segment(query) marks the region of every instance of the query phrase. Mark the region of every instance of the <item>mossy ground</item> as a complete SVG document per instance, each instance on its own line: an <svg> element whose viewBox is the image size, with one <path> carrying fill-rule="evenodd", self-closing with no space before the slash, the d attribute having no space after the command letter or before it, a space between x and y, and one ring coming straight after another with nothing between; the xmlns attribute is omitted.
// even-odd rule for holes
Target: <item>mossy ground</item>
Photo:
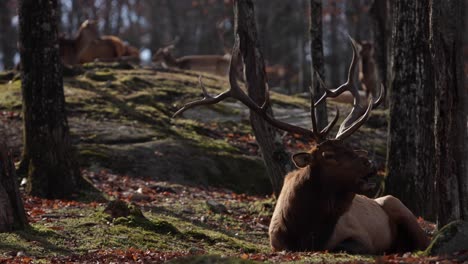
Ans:
<svg viewBox="0 0 468 264"><path fill-rule="evenodd" d="M46 259L54 256L91 254L97 250L136 248L198 255L202 254L248 258L258 260L320 262L371 261L370 257L341 254L296 254L294 258L288 259L280 254L271 254L268 244L267 225L275 202L270 197L270 184L249 126L246 111L232 100L213 106L186 112L182 118L172 119L172 114L186 102L200 98L202 92L198 86L198 73L137 67L115 64L86 64L79 75L63 78L71 133L78 150L80 162L86 174L96 176L92 180L107 197L132 200L141 206L144 214L149 221L140 221L133 218L108 220L102 212L104 204L88 203L54 206L55 202L38 202L35 207L26 208L33 223L27 230L0 235L0 254L6 256L20 252L37 259ZM379 160L385 155L385 127L378 121L376 126L368 126L352 137L352 144L369 150ZM0 81L0 111L18 113L21 109L20 80ZM21 151L21 119L17 114L1 120L2 130L9 139L9 144L18 158ZM290 109L308 110L308 99L272 93L272 102L286 112ZM228 87L227 79L205 74L203 81L209 92L215 95ZM228 213L212 213L205 204L208 198L226 205ZM164 192L153 192L150 185L158 185L162 182L175 190L175 194ZM331 104L330 115L334 115L333 107L338 106L343 114L350 110L348 105ZM385 123L385 112L376 112L374 116ZM136 200L136 189L144 189L142 200ZM263 196L251 196L237 193L249 193ZM25 200L33 198L25 196Z"/></svg>

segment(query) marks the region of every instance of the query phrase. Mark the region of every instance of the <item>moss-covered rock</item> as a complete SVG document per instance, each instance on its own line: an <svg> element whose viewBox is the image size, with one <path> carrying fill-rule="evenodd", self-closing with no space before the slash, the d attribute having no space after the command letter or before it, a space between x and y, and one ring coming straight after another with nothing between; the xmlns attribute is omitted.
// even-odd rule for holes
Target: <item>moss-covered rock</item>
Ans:
<svg viewBox="0 0 468 264"><path fill-rule="evenodd" d="M459 221L452 222L443 227L434 237L431 243L424 253L427 255L439 255L450 254L459 251L464 250L468 250L468 221Z"/></svg>

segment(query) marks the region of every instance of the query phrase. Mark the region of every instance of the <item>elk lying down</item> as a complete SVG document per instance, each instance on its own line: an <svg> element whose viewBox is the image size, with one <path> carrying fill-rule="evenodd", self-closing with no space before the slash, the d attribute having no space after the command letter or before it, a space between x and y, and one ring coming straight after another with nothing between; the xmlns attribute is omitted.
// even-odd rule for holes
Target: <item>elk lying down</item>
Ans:
<svg viewBox="0 0 468 264"><path fill-rule="evenodd" d="M63 64L72 64L92 62L96 60L107 61L113 61L122 57L126 57L138 59L139 57L139 53L138 49L124 44L122 40L115 36L100 36L98 31L96 22L91 20L87 20L82 23L75 38L73 39L60 38L59 42Z"/></svg>
<svg viewBox="0 0 468 264"><path fill-rule="evenodd" d="M406 251L425 248L428 244L428 240L423 231L419 226L414 216L398 199L392 196L386 196L374 200L358 194L369 190L372 186L367 180L377 172L366 157L354 151L340 140L325 140L310 152L295 154L292 159L299 169L287 175L272 218L269 230L271 247L275 250L303 251L308 250L323 250L346 251L352 253L361 253L374 254L387 252Z"/></svg>
<svg viewBox="0 0 468 264"><path fill-rule="evenodd" d="M82 23L75 37L70 39L62 36L59 39L60 55L63 63L69 65L79 64L79 59L82 52L85 51L92 42L99 37L99 34L96 23L93 21L87 20Z"/></svg>
<svg viewBox="0 0 468 264"><path fill-rule="evenodd" d="M315 118L315 106L328 97L337 97L346 90L357 96L358 91L354 84L353 76L356 68L356 46L352 39L353 57L349 70L347 82L334 90L325 88L326 93L315 103L311 103L312 131L274 119L263 106L269 104L268 97L260 107L237 85L236 72L232 67L229 75L230 89L214 97L210 96L200 81L204 98L187 104L176 112L174 117L195 106L215 104L229 97L237 99L273 126L282 130L301 135L318 143L311 151L293 155L293 161L298 169L286 175L271 221L269 229L270 243L273 250L305 251L314 250L329 250L373 254L387 252L406 251L425 248L430 242L418 224L414 215L396 198L390 195L373 200L359 194L369 189L371 185L368 180L377 172L372 164L362 152L354 150L342 141L351 135L367 120L372 109L378 106L383 100L384 89L382 85L379 98L374 102L371 97L365 108L361 105L359 97L355 98L353 107L351 112L340 126L337 136L333 139L327 139L327 135L338 119L338 110L333 121L321 131L318 130ZM239 53L237 40L230 65L235 65Z"/></svg>
<svg viewBox="0 0 468 264"><path fill-rule="evenodd" d="M186 70L190 70L210 73L215 74L220 76L224 76L228 75L231 58L231 55L192 55L175 58L170 51L174 48L174 44L163 48L158 49L152 58L153 62L158 62L162 61L164 63L169 67L173 67ZM238 75L243 70L237 66L236 68Z"/></svg>

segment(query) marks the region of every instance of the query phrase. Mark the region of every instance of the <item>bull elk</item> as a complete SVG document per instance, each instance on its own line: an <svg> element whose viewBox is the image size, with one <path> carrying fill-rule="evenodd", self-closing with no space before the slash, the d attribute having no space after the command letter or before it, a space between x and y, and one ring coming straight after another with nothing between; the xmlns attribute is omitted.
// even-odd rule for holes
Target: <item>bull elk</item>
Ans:
<svg viewBox="0 0 468 264"><path fill-rule="evenodd" d="M229 54L223 55L190 55L176 58L172 55L171 51L174 47L174 45L170 45L163 48L158 49L152 58L153 62L158 62L162 61L164 63L169 67L174 67L180 69L197 71L210 73L215 74L221 76L226 76L228 73L231 60L231 56ZM236 70L238 74L243 70L237 65Z"/></svg>
<svg viewBox="0 0 468 264"><path fill-rule="evenodd" d="M375 97L378 88L379 78L377 70L377 66L376 62L374 58L374 45L370 42L365 41L358 43L360 47L359 56L360 54L359 65L359 80L363 89L366 93L367 98L371 95Z"/></svg>
<svg viewBox="0 0 468 264"><path fill-rule="evenodd" d="M374 102L371 97L365 108L360 104L359 99L355 98L352 110L341 125L335 138L326 138L338 119L339 114L338 110L333 120L319 132L315 118L315 106L328 97L335 97L347 90L356 97L358 91L353 82L353 74L356 69L356 45L352 39L353 57L349 70L347 82L332 91L324 86L326 93L316 102L311 102L311 113L312 129L307 129L280 121L268 114L265 106L269 104L268 95L261 106L254 102L237 84L236 71L231 67L229 74L230 88L214 97L208 94L200 79L200 85L205 98L185 104L173 116L177 116L189 109L197 106L215 104L229 97L237 99L276 128L302 136L307 139L313 140L318 144L309 151L293 155L292 160L298 169L289 173L286 177L273 214L269 228L270 245L274 251L286 250L293 251L326 250L373 254L403 251L425 248L430 242L411 211L393 196L387 196L376 199L370 199L360 194L372 187L370 177L376 174L376 169L368 159L366 154L353 149L343 141L354 133L366 122L372 109L376 107L383 101L384 87L381 86L379 98ZM234 48L231 65L235 65L239 52L238 41Z"/></svg>

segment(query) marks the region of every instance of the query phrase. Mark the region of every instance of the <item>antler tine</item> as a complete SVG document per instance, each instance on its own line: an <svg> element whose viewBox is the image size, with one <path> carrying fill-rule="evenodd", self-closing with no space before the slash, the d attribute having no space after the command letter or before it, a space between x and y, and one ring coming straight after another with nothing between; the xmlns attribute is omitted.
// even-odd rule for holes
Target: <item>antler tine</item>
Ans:
<svg viewBox="0 0 468 264"><path fill-rule="evenodd" d="M325 92L319 100L315 103L315 107L328 97L333 98L337 97L344 92L347 91L351 92L354 97L355 105L360 103L359 91L354 85L354 75L356 67L358 62L357 58L357 49L355 41L351 36L348 36L350 39L353 51L353 54L350 66L348 70L348 77L346 82L335 89L331 89L327 88L325 84L317 72L316 74L318 79L321 86L324 88Z"/></svg>
<svg viewBox="0 0 468 264"><path fill-rule="evenodd" d="M353 133L362 125L366 122L373 107L373 103L372 102L373 100L371 95L369 102L368 101L368 106L364 114L362 115L349 126L346 129L344 126L340 127L340 131L338 133L335 138L341 140L349 136ZM349 119L351 116L353 112L351 112L351 114L345 119ZM345 124L346 120L342 123Z"/></svg>
<svg viewBox="0 0 468 264"><path fill-rule="evenodd" d="M187 110L196 106L204 105L208 105L215 104L231 96L231 91L229 90L225 91L218 95L214 97L210 96L207 92L201 80L201 76L200 75L199 81L203 91L204 97L205 98L195 101L186 104L181 108L173 114L173 118L174 118L180 115Z"/></svg>
<svg viewBox="0 0 468 264"><path fill-rule="evenodd" d="M374 108L378 107L385 98L386 96L386 91L384 86L381 82L380 87L380 92L379 96L375 102L373 102L373 108Z"/></svg>

